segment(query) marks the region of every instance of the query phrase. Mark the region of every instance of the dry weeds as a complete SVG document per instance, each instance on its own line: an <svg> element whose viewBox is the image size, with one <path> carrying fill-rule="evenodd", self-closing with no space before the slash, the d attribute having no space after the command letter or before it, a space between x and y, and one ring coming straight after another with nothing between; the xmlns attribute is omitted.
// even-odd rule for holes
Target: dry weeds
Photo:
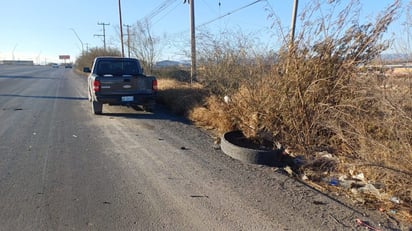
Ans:
<svg viewBox="0 0 412 231"><path fill-rule="evenodd" d="M394 212L398 218L412 222L412 86L410 73L364 73L360 67L369 63L385 49L380 38L394 18L399 5L399 1L395 1L372 23L348 25L349 19L355 19L351 14L354 5L349 4L339 14L337 21L331 23L322 18L315 20L308 19L305 25L318 25L301 32L291 50L280 50L276 63L266 63L267 57L253 57L254 62L245 53L245 47L241 45L238 53L231 45L225 54L226 43L217 44L218 40L213 40L213 46L208 46L212 51L204 50L204 54L209 54L203 61L199 78L202 84L191 86L180 83L170 87L160 88L163 95L162 100L174 99L171 104L175 106L182 104L182 108L176 110L181 113L186 114L197 124L222 133L232 129L239 129L248 137L256 142L268 141L280 144L291 155L304 157L305 163L296 171L301 177L328 188L328 179L333 176L345 180L351 180L358 175L362 175L362 180L354 185L333 189L344 192L355 200L376 209ZM373 193L359 189L366 185L372 185L376 189ZM228 103L223 102L223 97L227 93L231 99ZM326 156L319 157L319 153L327 152ZM323 29L328 25L333 25L329 30ZM341 1L331 1L332 5ZM320 5L314 5L314 11Z"/></svg>
<svg viewBox="0 0 412 231"><path fill-rule="evenodd" d="M203 104L207 95L207 91L205 90L203 86L197 83L190 84L172 79L159 79L158 88L159 88L158 97L158 101L168 106L174 113L187 116L189 111L194 108Z"/></svg>

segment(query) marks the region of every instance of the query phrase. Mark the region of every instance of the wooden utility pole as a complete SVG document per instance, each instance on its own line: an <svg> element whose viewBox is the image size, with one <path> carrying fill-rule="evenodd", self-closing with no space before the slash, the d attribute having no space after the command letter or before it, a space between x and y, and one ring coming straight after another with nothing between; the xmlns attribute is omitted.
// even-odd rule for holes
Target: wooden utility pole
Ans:
<svg viewBox="0 0 412 231"><path fill-rule="evenodd" d="M128 56L130 59L130 53L131 55L130 48L130 34L131 36L130 31L130 27L132 26L128 25L125 24L124 26L127 28L127 42L128 52Z"/></svg>
<svg viewBox="0 0 412 231"><path fill-rule="evenodd" d="M103 34L96 34L93 36L103 37L104 49L106 52L106 39L105 26L109 25L111 24L105 23L97 23L97 24L102 26L103 30Z"/></svg>
<svg viewBox="0 0 412 231"><path fill-rule="evenodd" d="M121 6L121 0L118 0L119 19L120 23L119 22L120 28L120 33L121 45L122 57L124 57L124 49L123 34L123 26L122 21Z"/></svg>

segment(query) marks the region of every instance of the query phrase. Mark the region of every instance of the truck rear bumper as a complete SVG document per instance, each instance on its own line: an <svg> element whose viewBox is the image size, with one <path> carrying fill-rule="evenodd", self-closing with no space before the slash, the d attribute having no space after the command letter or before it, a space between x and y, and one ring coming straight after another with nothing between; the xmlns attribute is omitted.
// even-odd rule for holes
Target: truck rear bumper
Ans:
<svg viewBox="0 0 412 231"><path fill-rule="evenodd" d="M96 95L95 97L96 101L102 103L102 104L117 105L154 105L156 100L156 96L154 95L136 95L130 94L132 95Z"/></svg>

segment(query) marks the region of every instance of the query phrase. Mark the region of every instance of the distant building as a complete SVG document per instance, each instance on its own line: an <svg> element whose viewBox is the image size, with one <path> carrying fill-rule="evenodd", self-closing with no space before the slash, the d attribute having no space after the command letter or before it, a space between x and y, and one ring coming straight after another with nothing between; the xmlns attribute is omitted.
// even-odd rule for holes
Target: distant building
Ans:
<svg viewBox="0 0 412 231"><path fill-rule="evenodd" d="M34 62L31 60L0 60L0 64L9 65L25 65L30 66L34 65Z"/></svg>

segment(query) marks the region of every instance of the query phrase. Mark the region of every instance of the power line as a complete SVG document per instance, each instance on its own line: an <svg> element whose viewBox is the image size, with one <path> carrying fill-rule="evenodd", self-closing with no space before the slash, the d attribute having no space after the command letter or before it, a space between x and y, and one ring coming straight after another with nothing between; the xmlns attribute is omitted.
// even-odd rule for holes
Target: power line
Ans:
<svg viewBox="0 0 412 231"><path fill-rule="evenodd" d="M215 14L220 14L214 10L213 7L211 7L209 3L205 0L202 0L203 4L207 6L208 9L209 7L209 10L213 12ZM220 4L219 7L220 8L221 3L220 2L217 4Z"/></svg>
<svg viewBox="0 0 412 231"><path fill-rule="evenodd" d="M209 24L219 20L223 18L231 15L239 11L249 7L263 1L266 1L267 3L267 0L257 0L253 2L238 8L226 13L225 14L218 17L205 22L199 25L196 25L196 28L198 28ZM171 34L172 37L181 37L182 34L187 32L190 29L187 29L185 30Z"/></svg>
<svg viewBox="0 0 412 231"><path fill-rule="evenodd" d="M165 10L175 2L179 0L165 0L154 9L147 15L143 17L139 21L146 21L152 20L152 19L163 11Z"/></svg>
<svg viewBox="0 0 412 231"><path fill-rule="evenodd" d="M214 22L232 14L249 7L260 2L265 1L267 0L257 0L255 1L244 6L243 6L231 11L216 18L201 24L196 27L201 27Z"/></svg>
<svg viewBox="0 0 412 231"><path fill-rule="evenodd" d="M162 19L173 11L179 6L180 6L180 2L179 4L176 0L175 2L178 3L171 9L167 12L161 17L158 19L160 20L158 20L152 24L152 25L156 24L162 20Z"/></svg>

